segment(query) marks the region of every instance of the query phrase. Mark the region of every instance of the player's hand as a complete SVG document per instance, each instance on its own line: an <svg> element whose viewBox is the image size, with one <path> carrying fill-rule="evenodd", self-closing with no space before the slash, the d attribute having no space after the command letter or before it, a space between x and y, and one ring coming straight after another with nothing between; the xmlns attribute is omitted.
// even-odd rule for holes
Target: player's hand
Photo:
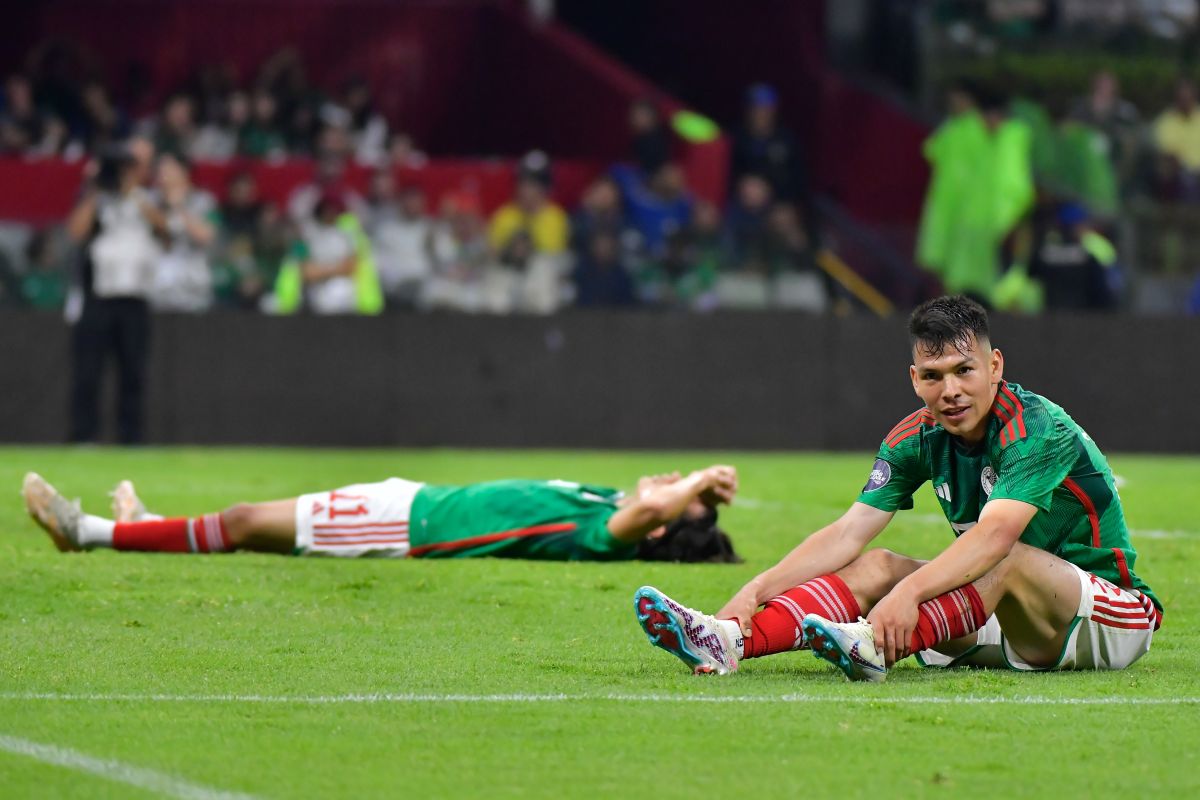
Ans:
<svg viewBox="0 0 1200 800"><path fill-rule="evenodd" d="M669 485L678 482L681 478L680 472L677 471L664 474L644 476L639 479L637 485L637 493L638 497L643 497L650 492L662 486Z"/></svg>
<svg viewBox="0 0 1200 800"><path fill-rule="evenodd" d="M714 507L722 503L728 504L732 502L738 487L737 471L734 467L726 465L713 465L701 471L704 488L699 495L701 502L710 507Z"/></svg>
<svg viewBox="0 0 1200 800"><path fill-rule="evenodd" d="M897 587L880 601L867 616L874 631L876 649L884 654L886 664L889 668L898 660L908 655L908 649L919 619L918 603L905 592L902 587Z"/></svg>
<svg viewBox="0 0 1200 800"><path fill-rule="evenodd" d="M744 637L750 637L752 631L750 621L758 608L758 603L754 596L744 589L739 592L718 611L715 616L719 619L731 619L737 621Z"/></svg>

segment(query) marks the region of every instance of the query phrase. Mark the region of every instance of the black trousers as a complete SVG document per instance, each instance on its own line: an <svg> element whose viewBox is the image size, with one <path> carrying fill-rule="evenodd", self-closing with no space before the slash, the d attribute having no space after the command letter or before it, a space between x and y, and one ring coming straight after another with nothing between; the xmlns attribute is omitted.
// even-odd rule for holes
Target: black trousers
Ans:
<svg viewBox="0 0 1200 800"><path fill-rule="evenodd" d="M71 401L70 442L91 442L97 440L100 430L99 407L101 382L108 356L115 355L118 371L117 435L120 442L126 444L141 443L143 435L144 392L150 329L150 315L146 301L134 298L101 298L89 297L85 303L82 315L73 330L72 344L73 366Z"/></svg>

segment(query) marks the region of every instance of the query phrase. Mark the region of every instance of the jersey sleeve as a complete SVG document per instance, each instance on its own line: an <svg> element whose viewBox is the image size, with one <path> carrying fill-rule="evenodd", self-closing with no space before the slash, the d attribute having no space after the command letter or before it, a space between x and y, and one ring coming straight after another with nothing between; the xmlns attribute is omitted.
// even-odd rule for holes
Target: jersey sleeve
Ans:
<svg viewBox="0 0 1200 800"><path fill-rule="evenodd" d="M928 470L923 467L920 448L920 436L912 436L893 447L885 441L881 444L867 481L856 501L889 512L913 508L912 494L929 478Z"/></svg>
<svg viewBox="0 0 1200 800"><path fill-rule="evenodd" d="M999 460L996 483L988 500L1011 499L1029 503L1044 512L1050 509L1053 492L1068 475L1078 456L1079 443L1074 433L1065 426L1058 424L1044 411L1025 414L1026 435L1011 442L1002 448Z"/></svg>
<svg viewBox="0 0 1200 800"><path fill-rule="evenodd" d="M636 557L638 547L636 543L624 542L615 538L608 528L608 520L613 514L608 513L585 524L575 531L571 560L594 561L628 560Z"/></svg>

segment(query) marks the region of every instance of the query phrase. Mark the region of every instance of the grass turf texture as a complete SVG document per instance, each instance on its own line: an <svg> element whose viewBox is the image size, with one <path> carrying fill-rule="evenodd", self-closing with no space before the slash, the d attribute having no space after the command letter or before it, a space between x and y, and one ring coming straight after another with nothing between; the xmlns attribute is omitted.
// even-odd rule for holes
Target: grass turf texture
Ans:
<svg viewBox="0 0 1200 800"><path fill-rule="evenodd" d="M925 671L906 661L881 685L851 684L806 651L746 662L736 676L697 678L647 642L632 613L632 592L647 582L696 607L714 611L738 586L851 503L871 466L870 455L182 449L2 448L0 457L0 733L156 770L205 786L269 797L329 796L554 797L717 795L948 796L969 792L1002 796L1195 795L1200 790L1195 571L1200 564L1200 458L1112 457L1139 551L1138 569L1167 603L1166 623L1149 656L1122 673L1019 675L1005 672ZM18 492L23 471L35 468L93 512L107 509L106 491L121 477L133 478L153 511L196 515L241 500L268 500L394 474L434 482L460 483L504 477L558 477L627 487L638 474L699 467L717 459L739 466L742 500L721 516L747 562L739 566L443 561L320 560L249 554L199 557L101 552L61 555L25 516ZM0 785L5 796L150 797L145 791L0 751ZM930 490L921 490L915 511L901 513L878 543L912 555L932 556L950 540ZM436 695L439 699L363 702L31 698L30 694L320 697L375 693ZM447 701L445 695L567 694L558 702ZM1134 700L1136 704L1048 704L1047 699ZM684 702L700 696L729 702Z"/></svg>

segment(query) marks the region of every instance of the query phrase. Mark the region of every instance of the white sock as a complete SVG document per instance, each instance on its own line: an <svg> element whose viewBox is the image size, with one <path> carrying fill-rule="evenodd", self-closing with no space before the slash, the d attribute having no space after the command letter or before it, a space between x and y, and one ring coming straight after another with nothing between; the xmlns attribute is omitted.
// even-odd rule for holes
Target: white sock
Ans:
<svg viewBox="0 0 1200 800"><path fill-rule="evenodd" d="M735 655L739 659L744 658L744 638L740 626L736 620L730 620L716 619L717 624L721 626L726 635L727 639L734 644Z"/></svg>
<svg viewBox="0 0 1200 800"><path fill-rule="evenodd" d="M85 513L80 520L77 537L79 545L84 548L105 547L112 547L115 522L111 520Z"/></svg>

